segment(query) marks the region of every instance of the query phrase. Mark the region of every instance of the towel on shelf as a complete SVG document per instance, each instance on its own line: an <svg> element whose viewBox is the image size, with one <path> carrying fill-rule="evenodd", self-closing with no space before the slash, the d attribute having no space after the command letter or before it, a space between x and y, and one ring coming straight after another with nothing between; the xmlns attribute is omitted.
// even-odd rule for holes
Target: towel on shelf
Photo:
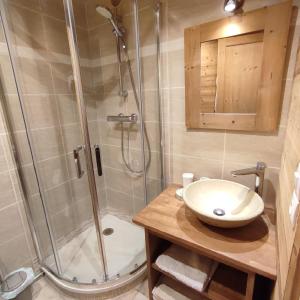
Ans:
<svg viewBox="0 0 300 300"><path fill-rule="evenodd" d="M176 278L176 279L190 287L200 292L204 291L218 266L218 263L210 259L196 254L186 249L173 244L173 245L166 250L163 254L158 257L156 261L156 265L162 270L168 273Z"/></svg>
<svg viewBox="0 0 300 300"><path fill-rule="evenodd" d="M162 283L153 289L152 293L154 300L190 300L187 297L179 293L165 284Z"/></svg>

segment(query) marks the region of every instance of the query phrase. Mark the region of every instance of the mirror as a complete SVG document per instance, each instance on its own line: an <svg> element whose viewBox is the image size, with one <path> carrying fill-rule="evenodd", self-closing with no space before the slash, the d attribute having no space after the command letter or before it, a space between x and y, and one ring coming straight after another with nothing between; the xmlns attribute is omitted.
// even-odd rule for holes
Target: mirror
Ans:
<svg viewBox="0 0 300 300"><path fill-rule="evenodd" d="M259 131L276 131L279 122L281 107L281 91L292 6L292 2L288 1L283 3L235 16L185 29L185 65L186 99L186 124L188 128L202 128Z"/></svg>

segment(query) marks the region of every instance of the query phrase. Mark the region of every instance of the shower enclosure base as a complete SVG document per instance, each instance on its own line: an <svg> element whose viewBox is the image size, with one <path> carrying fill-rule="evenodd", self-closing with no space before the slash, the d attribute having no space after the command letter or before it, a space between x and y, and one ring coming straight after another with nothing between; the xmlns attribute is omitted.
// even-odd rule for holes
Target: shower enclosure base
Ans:
<svg viewBox="0 0 300 300"><path fill-rule="evenodd" d="M63 272L60 279L46 267L44 269L45 273L52 279L62 288L75 293L85 293L89 294L109 292L133 282L143 275L145 270L144 264L146 260L145 254L144 235L144 230L139 227L112 214L105 214L101 220L102 228L104 232L103 237L107 262L108 278L109 282L104 282L104 274L102 266L98 263L100 262L94 225L89 227L64 245L59 251Z"/></svg>

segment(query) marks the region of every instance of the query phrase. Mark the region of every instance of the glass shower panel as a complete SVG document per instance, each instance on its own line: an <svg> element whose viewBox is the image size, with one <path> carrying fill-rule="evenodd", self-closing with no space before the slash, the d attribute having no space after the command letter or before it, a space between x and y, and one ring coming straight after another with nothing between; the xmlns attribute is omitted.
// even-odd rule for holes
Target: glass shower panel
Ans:
<svg viewBox="0 0 300 300"><path fill-rule="evenodd" d="M81 73L83 74L83 83L87 83L84 94L88 111L89 132L92 146L98 145L101 153L102 177L98 173L96 157L94 152L94 163L98 194L100 194L101 220L109 279L128 274L145 262L144 243L144 234L142 230L131 222L133 214L141 207L140 201L144 203L143 172L143 152L141 148L140 115L137 105L140 100L133 97L138 84L136 73L136 60L135 23L133 12L133 0L114 1L85 0L87 21L84 28L77 26L77 35L79 46ZM137 115L138 122L120 122L113 119L121 114L125 116ZM84 50L83 46L86 36L88 40L88 51ZM81 21L79 16L75 14L75 23L79 25ZM88 63L89 68L85 68L85 63ZM109 122L107 116L112 116ZM93 113L96 107L96 114Z"/></svg>
<svg viewBox="0 0 300 300"><path fill-rule="evenodd" d="M13 176L16 181L15 191L20 192L19 198L24 200L24 206L27 204L33 208L29 212L33 220L35 233L40 241L40 254L43 259L53 260L54 255L48 230L46 221L44 216L42 204L38 191L38 187L33 167L33 163L28 142L26 136L26 130L19 104L19 98L12 67L2 22L0 22L0 40L1 44L0 65L0 95L1 101L0 103L2 118L6 124L1 127L2 138L9 144L6 154L9 158L7 174L3 167L1 168L2 176ZM2 195L10 194L9 186L5 187L9 190ZM18 173L22 174L22 180L18 178ZM28 251L26 248L20 251ZM55 264L54 271L57 271ZM4 270L6 263L4 260ZM15 258L17 262L20 259ZM22 265L17 266L22 268ZM22 189L24 193L22 196ZM21 245L25 247L26 245Z"/></svg>
<svg viewBox="0 0 300 300"><path fill-rule="evenodd" d="M57 270L62 278L82 283L102 282L104 278L102 261L98 251L96 235L91 204L91 197L87 179L87 174L83 150L78 153L84 173L79 179L74 161L74 149L83 144L80 128L80 116L78 112L74 84L74 78L68 41L63 1L43 1L33 2L20 1L16 3L9 1L5 3L9 18L10 32L14 46L15 57L28 129L28 133L31 137L30 143L34 156L38 178L39 191L34 191L37 197L35 201L39 202L42 198L53 240L53 246L57 252L61 270ZM82 28L86 25L85 1L75 1L74 6L75 15L79 16L78 30L81 34L81 53L88 52L87 38ZM85 61L83 73L84 90L89 95L90 75L87 58ZM88 108L88 113L92 116L96 115L95 105L91 104ZM43 263L49 266L53 266L53 260L44 259ZM88 96L87 103L94 103ZM27 172L34 172L29 167Z"/></svg>
<svg viewBox="0 0 300 300"><path fill-rule="evenodd" d="M151 147L148 147L147 139L145 138L144 148L145 156L152 157L149 166L146 160L146 179L147 203L151 202L162 191L163 187L162 130L162 118L160 92L160 79L159 75L160 59L160 31L160 1L156 0L145 0L139 12L140 26L141 67L142 69L142 96L144 100L144 110L145 132L147 132Z"/></svg>

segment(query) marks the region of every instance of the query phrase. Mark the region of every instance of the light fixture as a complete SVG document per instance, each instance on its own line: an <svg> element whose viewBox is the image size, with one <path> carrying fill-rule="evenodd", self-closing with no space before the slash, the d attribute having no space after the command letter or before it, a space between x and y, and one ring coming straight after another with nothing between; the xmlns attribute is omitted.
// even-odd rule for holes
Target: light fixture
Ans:
<svg viewBox="0 0 300 300"><path fill-rule="evenodd" d="M244 2L243 0L225 0L224 7L225 12L229 12L231 13L235 12L242 7L242 6Z"/></svg>

